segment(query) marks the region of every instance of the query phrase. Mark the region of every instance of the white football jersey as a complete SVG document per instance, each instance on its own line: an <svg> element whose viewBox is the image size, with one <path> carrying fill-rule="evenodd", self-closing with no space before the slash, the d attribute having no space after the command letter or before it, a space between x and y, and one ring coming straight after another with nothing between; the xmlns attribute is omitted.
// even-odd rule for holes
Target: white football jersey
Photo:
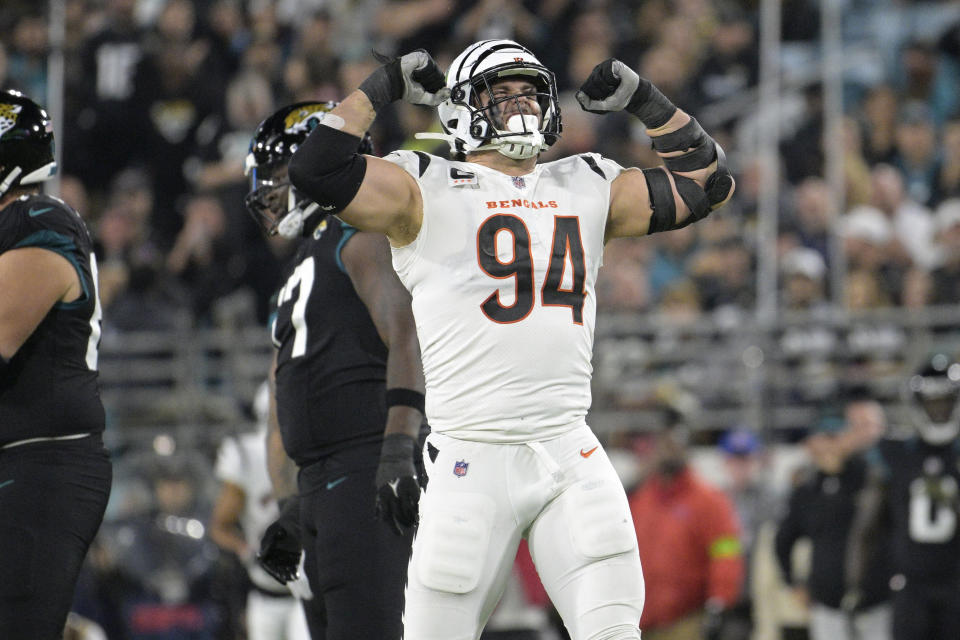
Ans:
<svg viewBox="0 0 960 640"><path fill-rule="evenodd" d="M461 439L510 443L550 439L584 423L591 401L592 353L596 311L595 282L602 259L604 231L610 202L610 183L624 168L596 154L585 154L539 165L530 174L517 178L473 163L449 161L420 152L398 151L385 158L405 168L417 181L423 197L423 223L415 242L393 250L393 265L405 287L411 292L426 381L426 413L432 429Z"/></svg>

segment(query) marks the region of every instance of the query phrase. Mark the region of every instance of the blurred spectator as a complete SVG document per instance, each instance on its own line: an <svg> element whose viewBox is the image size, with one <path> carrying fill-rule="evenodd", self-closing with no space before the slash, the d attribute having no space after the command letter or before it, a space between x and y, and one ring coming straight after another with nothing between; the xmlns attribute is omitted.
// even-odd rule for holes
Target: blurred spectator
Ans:
<svg viewBox="0 0 960 640"><path fill-rule="evenodd" d="M67 78L68 86L76 93L78 112L67 117L72 126L65 127L66 139L63 146L65 168L79 176L93 189L105 189L112 177L141 153L146 114L136 108L133 102L136 70L145 53L144 35L134 19L135 0L109 0L105 5L103 24L85 43L81 49L82 71L81 78ZM116 135L118 127L122 127L125 135Z"/></svg>
<svg viewBox="0 0 960 640"><path fill-rule="evenodd" d="M920 310L933 303L934 283L930 272L921 268L911 268L904 276L900 298L900 305L907 309Z"/></svg>
<svg viewBox="0 0 960 640"><path fill-rule="evenodd" d="M536 14L538 2L534 0L477 0L474 4L456 19L455 28L457 39L465 42L492 39L509 39L521 42L531 50L538 51L542 35L540 21Z"/></svg>
<svg viewBox="0 0 960 640"><path fill-rule="evenodd" d="M753 24L747 14L730 6L721 6L708 45L699 68L696 72L693 88L695 96L693 107L697 110L713 103L736 98L757 85L759 74L759 57L757 40Z"/></svg>
<svg viewBox="0 0 960 640"><path fill-rule="evenodd" d="M890 266L889 247L893 239L893 232L890 222L878 208L867 205L852 208L841 220L841 232L847 257L849 268L859 268L871 271L877 271Z"/></svg>
<svg viewBox="0 0 960 640"><path fill-rule="evenodd" d="M823 103L822 88L818 83L805 87L803 107L796 130L790 138L781 142L780 151L784 164L786 178L789 183L796 184L809 176L824 176L824 157L822 145L823 133Z"/></svg>
<svg viewBox="0 0 960 640"><path fill-rule="evenodd" d="M215 116L210 118L198 132L194 155L187 159L184 165L184 171L192 183L195 191L202 192L219 191L227 202L241 202L247 190L246 179L244 175L244 161L248 151L250 134L273 110L272 90L266 79L256 73L247 71L236 75L229 83L226 93L226 117Z"/></svg>
<svg viewBox="0 0 960 640"><path fill-rule="evenodd" d="M878 165L872 171L872 203L884 214L891 224L892 242L888 252L893 261L905 267L912 263L927 268L936 262L936 254L933 247L933 219L930 210L910 197L906 190L904 176L893 167L886 165Z"/></svg>
<svg viewBox="0 0 960 640"><path fill-rule="evenodd" d="M697 231L695 227L691 225L667 234L661 234L650 239L654 253L648 273L651 293L655 299L660 299L665 289L675 282L686 277L688 262L696 250Z"/></svg>
<svg viewBox="0 0 960 640"><path fill-rule="evenodd" d="M894 132L897 120L898 106L898 98L894 89L889 84L878 84L868 89L862 102L860 112L864 141L863 150L865 158L871 166L880 163L889 163L893 162L895 150L895 139Z"/></svg>
<svg viewBox="0 0 960 640"><path fill-rule="evenodd" d="M180 196L190 191L184 171L184 163L195 148L197 131L204 119L216 111L223 91L221 78L212 73L210 78L204 78L204 66L211 49L209 40L197 36L195 8L190 0L171 0L163 6L156 27L148 41L148 53L138 68L135 80L135 110L147 116L146 131L141 132L141 144L145 141L150 152L142 157L152 176L156 203L156 214L151 222L158 241L163 248L170 247L182 223L177 203Z"/></svg>
<svg viewBox="0 0 960 640"><path fill-rule="evenodd" d="M738 312L754 308L755 293L752 253L742 237L738 234L724 235L711 242L705 241L695 256L688 262L687 271L696 284L704 310L714 312L722 309ZM704 230L698 230L702 238Z"/></svg>
<svg viewBox="0 0 960 640"><path fill-rule="evenodd" d="M937 176L940 170L936 134L932 111L923 102L913 101L907 103L901 108L895 130L896 151L893 162L904 178L906 193L909 199L923 205L928 205L935 196Z"/></svg>
<svg viewBox="0 0 960 640"><path fill-rule="evenodd" d="M851 454L849 448L841 446L847 426L842 418L826 414L817 424L804 444L815 466L805 473L791 492L787 512L776 535L776 551L784 576L810 605L810 640L882 640L891 638L891 614L888 584L891 573L887 555L881 551L875 555L856 583L847 568L850 561L851 543L855 519L861 517L870 496L876 493L876 473L861 454ZM794 578L791 554L794 544L804 536L812 541L812 556L809 576L805 585Z"/></svg>
<svg viewBox="0 0 960 640"><path fill-rule="evenodd" d="M104 326L105 336L114 331L169 330L176 326L178 314L184 300L167 287L163 277L163 255L150 236L149 221L153 211L153 194L148 177L142 172L130 169L118 174L113 182L107 207L96 222L97 238L95 245L98 257L101 301L105 311Z"/></svg>
<svg viewBox="0 0 960 640"><path fill-rule="evenodd" d="M218 554L215 546L206 538L204 525L209 515L207 487L210 464L198 456L176 453L168 456L151 456L148 460L138 459L138 473L145 477L149 491L146 503L104 524L93 549L91 571L80 599L84 603L80 611L103 626L112 640L215 640L221 624L220 608L214 593ZM137 481L126 464L117 484L124 485Z"/></svg>
<svg viewBox="0 0 960 640"><path fill-rule="evenodd" d="M238 229L230 226L222 205L218 199L209 195L191 196L185 207L185 223L166 259L166 268L185 287L196 319L202 324L210 323L212 318L210 313L215 302L241 285L246 271L249 266L238 238Z"/></svg>
<svg viewBox="0 0 960 640"><path fill-rule="evenodd" d="M860 269L856 269L847 272L845 288L845 307L852 311L861 311L878 309L890 306L890 299L884 289L877 272Z"/></svg>
<svg viewBox="0 0 960 640"><path fill-rule="evenodd" d="M661 333L673 334L673 329L680 329L695 324L702 316L702 307L700 293L696 284L687 278L683 278L674 281L664 287L655 311L661 327Z"/></svg>
<svg viewBox="0 0 960 640"><path fill-rule="evenodd" d="M704 631L716 629L724 610L734 605L740 597L744 570L739 538L740 531L732 504L722 492L706 484L689 466L687 448L689 429L679 412L668 410L665 426L655 435L654 454L655 467L650 477L629 496L646 583L646 600L640 626L645 640L662 640L666 638L699 638Z"/></svg>
<svg viewBox="0 0 960 640"><path fill-rule="evenodd" d="M810 177L803 180L793 191L793 200L792 215L782 223L781 231L794 236L797 244L817 251L825 261L828 254L832 211L831 193L828 183L822 177Z"/></svg>
<svg viewBox="0 0 960 640"><path fill-rule="evenodd" d="M942 258L940 264L931 271L932 286L931 304L955 304L960 303L960 199L951 199L942 203L938 208L936 214L937 243L940 250L939 254Z"/></svg>
<svg viewBox="0 0 960 640"><path fill-rule="evenodd" d="M864 154L862 134L855 119L850 117L844 117L842 123L843 151L844 193L847 207L868 203L871 193L871 173L868 161Z"/></svg>
<svg viewBox="0 0 960 640"><path fill-rule="evenodd" d="M10 42L11 46L7 53L7 70L8 80L12 87L30 96L39 104L47 105L47 84L48 24L42 13L31 13L20 16L16 21Z"/></svg>
<svg viewBox="0 0 960 640"><path fill-rule="evenodd" d="M935 192L932 204L939 204L943 199L960 197L960 115L955 115L944 124L941 137L942 151L940 167L935 186Z"/></svg>
<svg viewBox="0 0 960 640"><path fill-rule="evenodd" d="M923 102L931 109L934 126L939 126L960 107L960 74L952 60L942 56L930 42L914 38L906 43L900 53L899 65L895 72L899 91L906 101L915 100Z"/></svg>
<svg viewBox="0 0 960 640"><path fill-rule="evenodd" d="M782 284L782 305L785 309L806 311L821 315L826 309L825 284L826 266L822 255L816 250L804 247L798 247L790 250L784 255L781 262Z"/></svg>
<svg viewBox="0 0 960 640"><path fill-rule="evenodd" d="M743 586L738 602L725 617L721 639L730 640L750 638L753 627L752 602L753 566L756 541L763 525L779 521L784 497L776 493L769 480L768 460L757 433L748 427L738 426L724 433L718 443L723 460L727 484L725 489L733 503L740 525L740 538L745 570Z"/></svg>
<svg viewBox="0 0 960 640"><path fill-rule="evenodd" d="M463 0L386 0L380 7L375 17L375 26L377 33L389 40L391 45L390 53L401 55L420 48L433 52L439 43L450 41L457 18L465 14L471 4Z"/></svg>
<svg viewBox="0 0 960 640"><path fill-rule="evenodd" d="M609 311L640 310L648 307L651 303L649 288L646 277L646 266L649 260L650 245L636 238L621 238L609 243L604 250L604 265L598 274L597 286L599 305Z"/></svg>

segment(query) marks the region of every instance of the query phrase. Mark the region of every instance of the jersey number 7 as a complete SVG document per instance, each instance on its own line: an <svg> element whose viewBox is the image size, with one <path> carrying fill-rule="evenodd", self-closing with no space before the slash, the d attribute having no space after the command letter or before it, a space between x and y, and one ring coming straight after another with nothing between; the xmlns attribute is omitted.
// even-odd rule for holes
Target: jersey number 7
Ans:
<svg viewBox="0 0 960 640"><path fill-rule="evenodd" d="M495 291L482 302L481 309L490 320L503 324L521 321L532 311L535 302L533 261L530 246L530 237L526 224L518 217L506 213L488 217L481 225L477 234L477 253L479 266L490 276L498 279L515 278L515 300L509 307L500 301L500 291ZM578 218L574 216L555 216L551 255L547 273L540 293L543 306L570 306L574 324L582 324L582 313L585 296L585 261ZM497 250L497 235L502 231L508 232L513 240L512 259L506 262L500 260ZM562 288L565 267L569 263L572 268L572 285L567 289Z"/></svg>

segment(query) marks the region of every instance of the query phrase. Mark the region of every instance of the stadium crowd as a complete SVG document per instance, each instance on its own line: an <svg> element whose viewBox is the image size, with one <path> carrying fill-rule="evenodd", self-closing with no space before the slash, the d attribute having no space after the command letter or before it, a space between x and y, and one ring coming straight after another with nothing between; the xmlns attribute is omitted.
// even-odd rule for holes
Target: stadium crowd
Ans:
<svg viewBox="0 0 960 640"><path fill-rule="evenodd" d="M299 100L339 100L378 65L370 51L391 55L425 47L444 68L465 44L486 37L512 38L526 45L557 73L565 132L546 159L595 150L629 167L659 164L641 125L618 113L602 118L582 111L572 95L596 63L612 56L626 62L707 127L727 151L739 187L731 204L702 223L644 239L620 239L608 245L598 283L598 311L652 314L676 327L712 320L728 325L753 314L757 301L757 226L764 169L756 145L760 64L758 3L748 0L276 0L66 0L65 95L61 134L60 196L80 212L93 234L100 270L105 337L133 330L216 326L218 308L242 290L254 301L243 323L265 327L283 263L294 247L279 238L265 238L242 205L249 186L242 169L252 131L274 109ZM919 309L960 304L960 7L954 2L845 1L843 38L851 60L844 70L843 135L829 141L843 149L844 200L835 212L825 167L823 93L818 72L820 17L816 0L782 1L783 85L777 249L781 310L826 315L835 310ZM179 455L121 459L112 512L117 515L90 552L90 569L81 580L77 608L114 638L238 638L244 573L198 531L212 510L212 459ZM49 21L42 2L5 0L0 20L0 89L19 89L48 107ZM743 507L735 475L715 474L728 482L741 520L744 549L765 546L766 556L749 565L746 581L765 586L776 561L768 525L782 515L787 497L764 495ZM439 129L434 110L397 102L381 112L371 132L378 154L402 148L445 154L434 142L416 139L414 133ZM827 360L836 340L808 327L783 334L781 346L812 370ZM900 328L886 324L846 338L874 354L903 339ZM733 461L759 455L760 446L742 435L719 449ZM833 289L831 237L841 238L845 258L841 300ZM612 435L611 447L642 457L650 445L634 432ZM516 592L542 609L545 600L526 574L518 576ZM807 622L772 613L779 638ZM641 462L624 463L625 476L638 486ZM810 399L823 399L814 388L792 392Z"/></svg>

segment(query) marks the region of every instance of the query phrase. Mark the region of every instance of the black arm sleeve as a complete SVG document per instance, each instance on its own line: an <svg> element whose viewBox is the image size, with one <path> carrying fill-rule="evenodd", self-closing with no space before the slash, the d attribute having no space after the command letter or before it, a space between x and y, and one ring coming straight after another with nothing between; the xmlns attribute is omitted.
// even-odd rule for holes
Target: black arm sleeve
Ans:
<svg viewBox="0 0 960 640"><path fill-rule="evenodd" d="M319 205L322 210L328 213L336 213L346 208L360 189L366 170L366 158L357 152L362 139L320 123L292 156L289 166L289 177L292 185Z"/></svg>

